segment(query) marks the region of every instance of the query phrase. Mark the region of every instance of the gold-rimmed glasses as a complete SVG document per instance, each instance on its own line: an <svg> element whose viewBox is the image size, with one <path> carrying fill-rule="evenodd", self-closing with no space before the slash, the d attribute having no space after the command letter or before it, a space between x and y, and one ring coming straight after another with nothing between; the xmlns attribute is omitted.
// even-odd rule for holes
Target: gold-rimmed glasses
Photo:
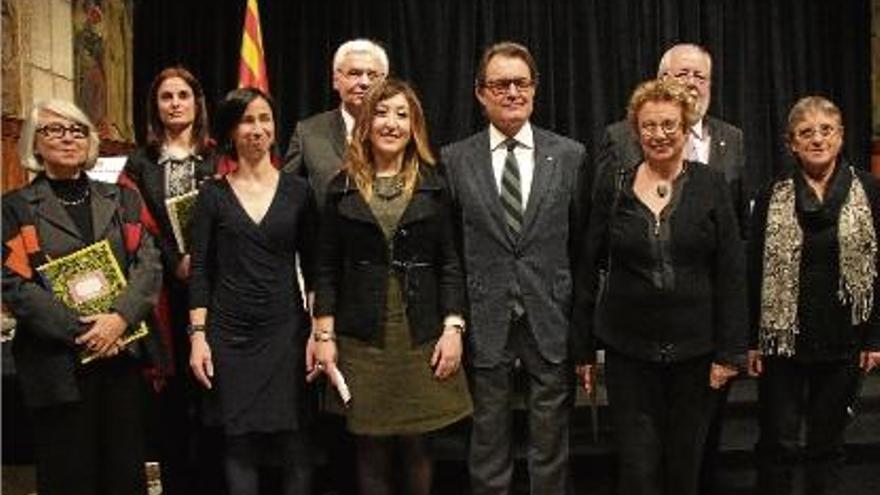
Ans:
<svg viewBox="0 0 880 495"><path fill-rule="evenodd" d="M640 131L643 136L650 137L655 135L660 132L667 137L676 133L682 127L680 121L668 119L660 122L645 122L640 125Z"/></svg>
<svg viewBox="0 0 880 495"><path fill-rule="evenodd" d="M699 71L684 69L673 72L667 72L666 74L670 76L680 83L685 84L692 80L697 85L702 86L708 84L710 76Z"/></svg>
<svg viewBox="0 0 880 495"><path fill-rule="evenodd" d="M351 81L359 80L363 77L366 76L369 81L373 82L378 80L384 78L385 74L380 71L351 68L347 70L337 70L342 76Z"/></svg>
<svg viewBox="0 0 880 495"><path fill-rule="evenodd" d="M839 131L839 126L828 124L822 124L815 127L809 127L797 128L794 133L797 139L801 141L809 141L814 139L817 135L822 139L827 139L835 135Z"/></svg>

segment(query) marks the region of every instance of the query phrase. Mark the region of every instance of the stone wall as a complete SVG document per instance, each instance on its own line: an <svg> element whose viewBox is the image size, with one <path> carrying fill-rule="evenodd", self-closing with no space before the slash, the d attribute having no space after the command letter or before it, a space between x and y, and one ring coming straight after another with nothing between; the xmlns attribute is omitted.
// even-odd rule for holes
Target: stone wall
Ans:
<svg viewBox="0 0 880 495"><path fill-rule="evenodd" d="M21 118L33 102L50 97L73 99L74 93L72 16L71 0L2 0L3 42L2 72L3 78L3 116Z"/></svg>

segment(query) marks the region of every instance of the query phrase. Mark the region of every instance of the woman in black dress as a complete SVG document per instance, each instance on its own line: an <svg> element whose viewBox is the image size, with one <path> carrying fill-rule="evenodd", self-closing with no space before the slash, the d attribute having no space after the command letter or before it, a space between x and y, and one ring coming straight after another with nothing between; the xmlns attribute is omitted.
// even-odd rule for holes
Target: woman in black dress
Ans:
<svg viewBox="0 0 880 495"><path fill-rule="evenodd" d="M156 240L160 249L163 268L163 290L154 313L157 330L171 359L167 374L157 386L159 452L163 494L168 495L216 495L222 491L222 484L217 484L214 478L197 475L200 468L204 472L219 467L214 435L200 427L197 415L197 396L192 376L188 371L189 343L185 330L188 324L188 283L190 268L189 246L180 245L169 217L166 200L194 193L199 184L214 173L208 136L208 121L203 90L198 80L184 67L170 67L161 71L152 81L147 100L147 143L130 155L118 180L119 184L136 190L141 194L145 207L144 223Z"/></svg>
<svg viewBox="0 0 880 495"><path fill-rule="evenodd" d="M444 180L435 169L428 145L424 116L415 93L406 84L392 79L376 84L366 96L345 161L345 169L330 182L321 226L314 309L316 366L326 371L333 381L338 342L339 367L350 385L352 401L346 412L348 430L356 435L359 492L374 495L391 494L396 472L401 474L411 495L428 495L431 487L432 465L424 435L470 415L472 406L461 366L464 301L463 276L454 245L452 217ZM401 464L392 464L397 454Z"/></svg>
<svg viewBox="0 0 880 495"><path fill-rule="evenodd" d="M843 458L843 435L847 420L847 410L856 396L861 375L880 365L880 324L877 300L878 248L877 233L880 228L880 191L875 177L850 165L841 155L844 132L841 113L835 104L823 97L809 96L798 101L789 112L787 134L789 148L797 160L797 166L773 182L755 201L749 257L753 350L749 352L749 373L759 377L760 431L758 446L758 494L786 495L792 493L793 470L800 454L801 424L806 422L805 477L806 494L850 493L840 474Z"/></svg>
<svg viewBox="0 0 880 495"><path fill-rule="evenodd" d="M279 173L272 163L271 151L275 140L275 111L269 97L253 87L231 91L218 107L216 133L222 151L238 162L234 170L223 178L206 182L201 189L192 222L192 276L190 286L190 331L191 347L190 366L198 381L209 389L210 411L226 433L225 469L231 495L257 494L259 465L267 458L282 462L284 494L308 494L310 473L302 428L304 389L304 349L309 327L295 268L297 254L301 257L304 279L309 282L311 223L313 202L307 181L294 175Z"/></svg>

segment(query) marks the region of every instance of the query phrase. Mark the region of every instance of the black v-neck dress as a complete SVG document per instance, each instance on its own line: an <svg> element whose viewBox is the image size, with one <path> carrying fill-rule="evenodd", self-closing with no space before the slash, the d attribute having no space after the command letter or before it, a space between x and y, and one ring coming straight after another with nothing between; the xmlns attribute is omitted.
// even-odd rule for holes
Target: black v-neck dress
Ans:
<svg viewBox="0 0 880 495"><path fill-rule="evenodd" d="M190 307L208 307L206 337L211 349L214 368L213 388L209 393L209 420L223 425L228 436L256 432L272 432L298 429L304 404L304 349L308 331L308 321L296 272L296 254L301 256L305 281L310 279L307 268L311 266L310 241L313 237L313 202L307 181L290 174L281 173L273 200L259 224L247 214L226 179L208 181L202 186L192 222L192 277L190 287Z"/></svg>

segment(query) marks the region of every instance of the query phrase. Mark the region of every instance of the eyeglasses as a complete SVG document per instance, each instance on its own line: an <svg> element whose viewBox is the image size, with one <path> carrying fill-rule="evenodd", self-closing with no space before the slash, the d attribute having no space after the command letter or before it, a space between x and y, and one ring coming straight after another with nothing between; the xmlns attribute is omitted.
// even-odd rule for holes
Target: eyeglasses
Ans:
<svg viewBox="0 0 880 495"><path fill-rule="evenodd" d="M48 139L56 140L63 139L66 134L70 133L71 137L75 139L85 139L89 133L89 129L85 126L81 124L72 124L68 126L58 123L50 123L42 126L36 129L36 132L41 134Z"/></svg>
<svg viewBox="0 0 880 495"><path fill-rule="evenodd" d="M667 74L675 79L682 84L686 84L689 80L693 80L694 83L701 86L707 84L709 77L701 72L684 69L673 73L666 72Z"/></svg>
<svg viewBox="0 0 880 495"><path fill-rule="evenodd" d="M346 71L338 70L341 75L350 81L355 81L359 80L364 76L366 76L368 80L372 82L382 78L386 75L381 72L372 70L354 69L354 68Z"/></svg>
<svg viewBox="0 0 880 495"><path fill-rule="evenodd" d="M525 78L513 78L509 79L504 79L488 80L483 82L482 86L487 89L493 94L497 96L501 96L508 92L511 86L514 86L518 91L522 92L534 87L535 83L533 80Z"/></svg>
<svg viewBox="0 0 880 495"><path fill-rule="evenodd" d="M653 122L646 122L640 125L640 130L643 136L648 137L655 136L660 130L664 136L668 136L677 132L681 127L681 122L673 120L665 120L659 123Z"/></svg>
<svg viewBox="0 0 880 495"><path fill-rule="evenodd" d="M798 129L794 132L797 139L803 141L808 141L813 139L818 135L821 139L826 139L836 134L839 128L829 124L823 124L817 127L809 127Z"/></svg>

